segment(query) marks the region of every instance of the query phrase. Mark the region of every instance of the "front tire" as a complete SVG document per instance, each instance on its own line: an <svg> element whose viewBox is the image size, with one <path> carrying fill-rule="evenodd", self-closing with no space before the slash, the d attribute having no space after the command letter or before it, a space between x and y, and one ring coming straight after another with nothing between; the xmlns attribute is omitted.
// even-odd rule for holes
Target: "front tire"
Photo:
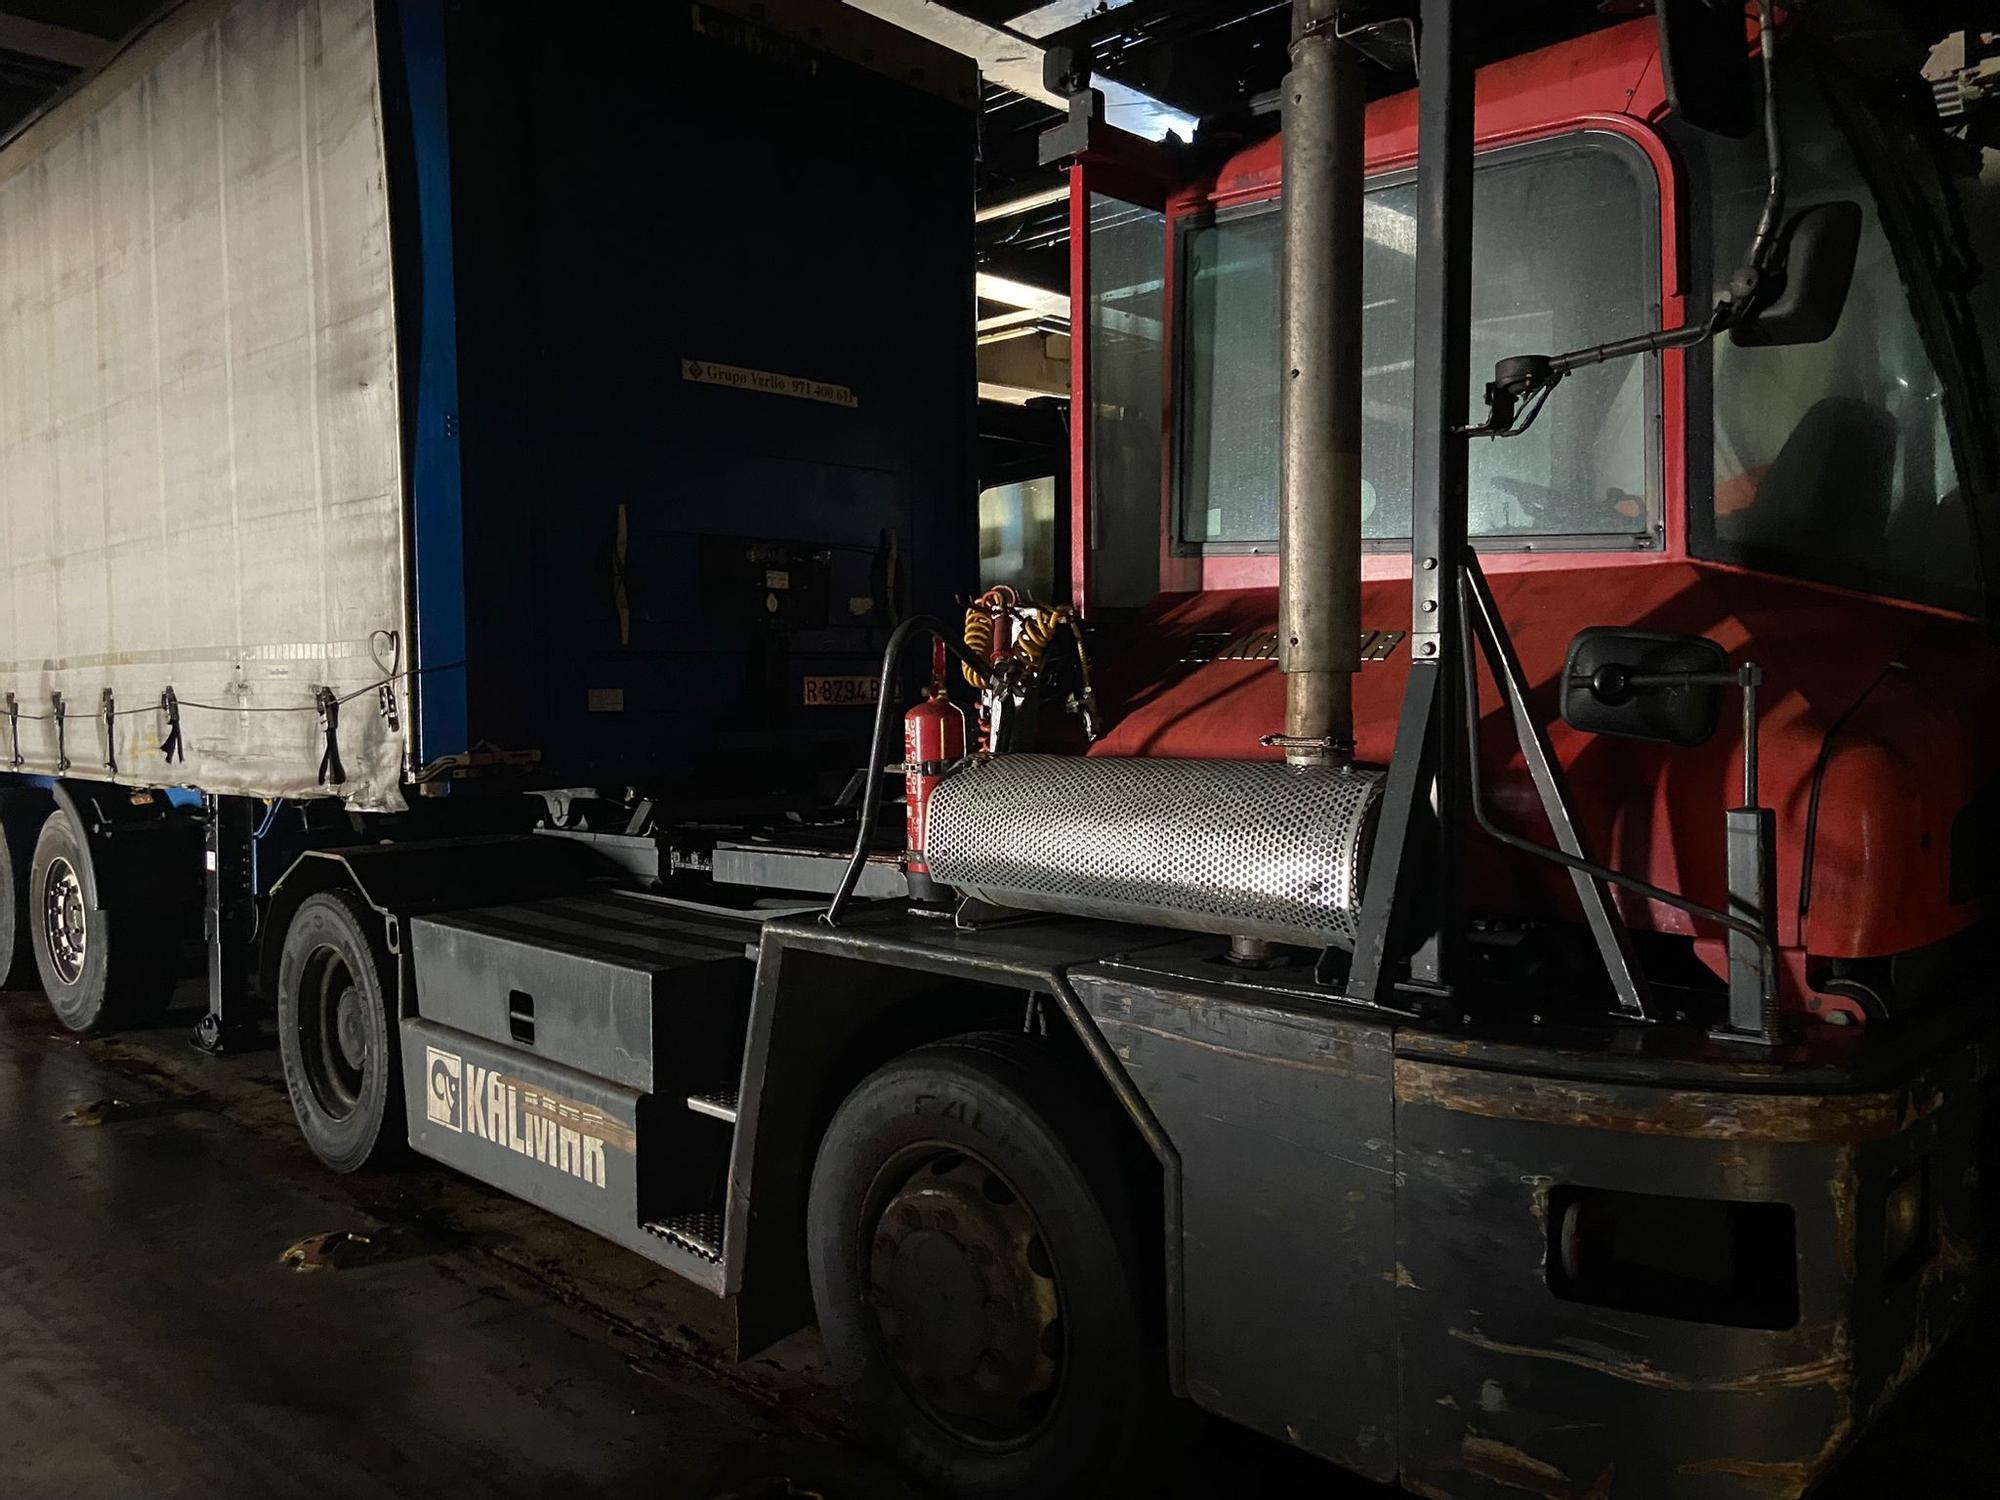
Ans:
<svg viewBox="0 0 2000 1500"><path fill-rule="evenodd" d="M947 1493L971 1500L1095 1494L1114 1471L1127 1478L1161 1400L1161 1362L1153 1325L1156 1279L1143 1268L1118 1132L1096 1079L1046 1044L1012 1033L981 1033L921 1048L890 1063L860 1084L835 1113L818 1153L808 1203L808 1261L822 1336L837 1379L855 1407L907 1467Z"/></svg>
<svg viewBox="0 0 2000 1500"><path fill-rule="evenodd" d="M334 1171L348 1173L384 1162L405 1140L399 1032L394 1022L387 956L379 917L348 891L330 890L308 897L296 910L286 933L279 963L277 1021L283 1075L302 1134L315 1155Z"/></svg>
<svg viewBox="0 0 2000 1500"><path fill-rule="evenodd" d="M149 921L141 909L104 910L98 903L100 886L89 845L69 813L58 806L43 823L30 862L24 914L43 990L62 1025L77 1033L97 1032L156 1018L167 1006L177 977L179 951L158 921Z"/></svg>

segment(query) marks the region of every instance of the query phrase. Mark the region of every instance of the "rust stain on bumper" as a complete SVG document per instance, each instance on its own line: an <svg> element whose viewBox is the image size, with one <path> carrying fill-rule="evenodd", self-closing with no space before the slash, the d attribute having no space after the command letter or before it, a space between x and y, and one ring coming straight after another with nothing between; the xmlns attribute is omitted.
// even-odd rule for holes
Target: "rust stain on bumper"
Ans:
<svg viewBox="0 0 2000 1500"><path fill-rule="evenodd" d="M1777 1143L1844 1143L1894 1136L1909 1116L1901 1093L1842 1095L1743 1093L1664 1089L1638 1085L1616 1087L1464 1067L1400 1057L1395 1061L1395 1094L1398 1105L1426 1105L1480 1117L1682 1138Z"/></svg>
<svg viewBox="0 0 2000 1500"><path fill-rule="evenodd" d="M1774 1367L1739 1376L1709 1379L1678 1375L1641 1360L1605 1358L1569 1350L1522 1345L1493 1339L1475 1330L1449 1329L1450 1336L1488 1352L1563 1363L1650 1388L1690 1392L1749 1393L1823 1385L1836 1390L1845 1390L1850 1380L1850 1359L1844 1347L1822 1358L1797 1364Z"/></svg>
<svg viewBox="0 0 2000 1500"><path fill-rule="evenodd" d="M1464 1467L1471 1473L1505 1487L1548 1496L1567 1496L1570 1486L1568 1476L1555 1466L1538 1459L1515 1446L1487 1437L1467 1433L1461 1440L1460 1457Z"/></svg>
<svg viewBox="0 0 2000 1500"><path fill-rule="evenodd" d="M1851 1285L1857 1275L1857 1249L1856 1210L1859 1188L1857 1164L1852 1146L1842 1148L1837 1156L1835 1173L1828 1182L1837 1234L1836 1251L1843 1275Z"/></svg>
<svg viewBox="0 0 2000 1500"><path fill-rule="evenodd" d="M1804 1492L1830 1468L1852 1431L1852 1419L1844 1417L1829 1430L1821 1449L1802 1459L1765 1461L1734 1458L1716 1458L1685 1463L1679 1466L1679 1472L1689 1476L1716 1475L1746 1479L1766 1485L1770 1494L1777 1496L1795 1496Z"/></svg>

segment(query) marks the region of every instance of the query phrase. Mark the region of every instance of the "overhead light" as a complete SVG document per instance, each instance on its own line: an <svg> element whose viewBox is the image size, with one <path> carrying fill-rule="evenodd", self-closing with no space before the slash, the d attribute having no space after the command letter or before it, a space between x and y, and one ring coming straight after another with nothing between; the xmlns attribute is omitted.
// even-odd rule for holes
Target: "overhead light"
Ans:
<svg viewBox="0 0 2000 1500"><path fill-rule="evenodd" d="M1083 21L1123 7L1131 0L1050 0L1005 22L1008 29L1029 37L1039 39L1069 28Z"/></svg>
<svg viewBox="0 0 2000 1500"><path fill-rule="evenodd" d="M975 222L982 223L1021 215L1068 200L1070 190L1066 182L1046 188L976 208Z"/></svg>
<svg viewBox="0 0 2000 1500"><path fill-rule="evenodd" d="M977 272L975 288L979 299L1021 309L1031 309L1038 313L1067 318L1070 314L1070 299L1065 293L1029 284L986 272Z"/></svg>

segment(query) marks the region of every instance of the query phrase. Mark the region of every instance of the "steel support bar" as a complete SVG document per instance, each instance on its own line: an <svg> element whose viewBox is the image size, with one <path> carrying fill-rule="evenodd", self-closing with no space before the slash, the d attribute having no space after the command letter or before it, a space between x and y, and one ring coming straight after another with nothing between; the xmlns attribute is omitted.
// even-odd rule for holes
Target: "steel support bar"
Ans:
<svg viewBox="0 0 2000 1500"><path fill-rule="evenodd" d="M1413 655L1347 994L1356 1000L1379 1000L1392 935L1419 931L1407 908L1416 893L1411 873L1434 810L1436 854L1427 888L1427 917L1409 963L1409 981L1423 990L1449 989L1464 936L1463 843L1468 810L1464 760L1460 578L1467 543L1465 412L1468 398L1472 228L1473 80L1469 6L1457 0L1425 0L1421 9L1413 426Z"/></svg>
<svg viewBox="0 0 2000 1500"><path fill-rule="evenodd" d="M1557 847L1574 859L1590 859L1572 813L1566 776L1542 726L1527 709L1525 682L1520 663L1476 556L1468 552L1464 565L1464 592L1471 623L1505 700L1524 760L1554 834ZM1654 1019L1644 980L1632 951L1629 932L1611 905L1606 888L1587 873L1571 869L1572 882L1615 993L1619 1012L1632 1019ZM1463 665L1468 676L1477 669L1470 660ZM1480 774L1476 762L1468 766L1468 775Z"/></svg>
<svg viewBox="0 0 2000 1500"><path fill-rule="evenodd" d="M1283 233L1280 521L1280 660L1286 683L1285 755L1294 765L1323 765L1351 756L1353 674L1360 669L1361 400L1361 217L1363 182L1364 89L1357 57L1335 34L1336 0L1295 0L1289 71L1283 83Z"/></svg>
<svg viewBox="0 0 2000 1500"><path fill-rule="evenodd" d="M1438 706L1434 673L1427 678L1429 691L1419 691L1414 669L1412 681L1403 698L1392 761L1384 791L1373 858L1368 866L1357 938L1344 990L1347 999L1370 1004L1388 1004L1395 979L1391 976L1398 920L1420 896L1417 878L1424 862L1421 838L1428 821L1425 803L1434 781L1434 763L1439 744L1434 718Z"/></svg>
<svg viewBox="0 0 2000 1500"><path fill-rule="evenodd" d="M1729 932L1728 1026L1717 1034L1772 1046L1782 1039L1779 1020L1776 974L1769 956L1775 953L1774 871L1775 813L1769 808L1751 805L1729 809L1726 818L1729 913L1758 926L1765 936L1762 944L1741 933Z"/></svg>
<svg viewBox="0 0 2000 1500"><path fill-rule="evenodd" d="M195 1044L212 1054L235 1050L257 1037L256 1000L254 993L256 907L252 884L252 845L256 829L257 805L251 798L211 795L204 800L204 934L207 952L209 1011L198 1024Z"/></svg>

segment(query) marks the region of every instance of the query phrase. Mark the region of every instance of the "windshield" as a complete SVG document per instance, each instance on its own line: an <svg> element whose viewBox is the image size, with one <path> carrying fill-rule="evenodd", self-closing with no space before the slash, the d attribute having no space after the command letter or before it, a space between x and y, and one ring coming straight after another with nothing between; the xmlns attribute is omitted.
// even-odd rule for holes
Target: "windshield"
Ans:
<svg viewBox="0 0 2000 1500"><path fill-rule="evenodd" d="M1658 226L1653 172L1639 149L1615 135L1593 132L1481 155L1475 181L1471 417L1496 361L1513 354L1562 352L1657 324ZM1279 264L1282 220L1276 204L1265 204L1189 228L1182 241L1181 407L1178 478L1178 540L1184 547L1253 551L1273 546L1277 535L1279 451ZM1658 513L1657 360L1649 358L1583 369L1525 437L1471 446L1469 508L1472 534L1487 538L1570 539L1577 545L1652 546ZM1364 207L1363 537L1384 541L1409 535L1412 475L1410 436L1414 336L1415 182L1406 177L1371 186Z"/></svg>

